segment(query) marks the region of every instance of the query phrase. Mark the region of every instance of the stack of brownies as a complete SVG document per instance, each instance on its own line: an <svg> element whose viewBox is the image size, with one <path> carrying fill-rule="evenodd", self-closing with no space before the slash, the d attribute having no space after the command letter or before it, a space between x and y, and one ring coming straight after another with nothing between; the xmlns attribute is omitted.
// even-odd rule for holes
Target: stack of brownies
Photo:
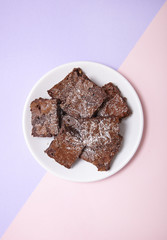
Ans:
<svg viewBox="0 0 167 240"><path fill-rule="evenodd" d="M60 164L68 168L70 168L78 158L80 158L94 164L100 172L109 170L113 158L120 148L123 137L119 135L119 124L122 119L130 115L131 112L127 104L126 98L122 97L119 89L111 82L101 87L98 86L88 78L80 68L75 68L64 79L49 90L48 93L51 97L51 99L46 99L40 98L33 101L30 106L32 114L32 135L35 137L50 137L54 136L54 139L45 151L48 155L50 157Z"/></svg>

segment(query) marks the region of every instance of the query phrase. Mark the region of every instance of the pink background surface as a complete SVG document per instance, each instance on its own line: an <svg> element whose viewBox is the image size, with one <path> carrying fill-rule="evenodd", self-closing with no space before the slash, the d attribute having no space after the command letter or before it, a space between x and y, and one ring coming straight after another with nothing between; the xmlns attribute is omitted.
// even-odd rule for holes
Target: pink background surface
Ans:
<svg viewBox="0 0 167 240"><path fill-rule="evenodd" d="M86 184L74 183L61 180L48 173L43 178L8 229L1 240L20 240L39 239L37 240L52 239L72 240L76 239L83 240L85 239L108 240L112 239L117 240L133 239L138 240L167 240L167 179L166 175L167 169L166 149L167 117L166 105L167 99L166 91L167 87L166 77L167 72L167 3L165 3L152 22L139 40L122 65L119 70L132 84L139 94L143 105L145 121L144 135L140 146L136 154L129 164L125 168L115 175L105 180L98 182Z"/></svg>

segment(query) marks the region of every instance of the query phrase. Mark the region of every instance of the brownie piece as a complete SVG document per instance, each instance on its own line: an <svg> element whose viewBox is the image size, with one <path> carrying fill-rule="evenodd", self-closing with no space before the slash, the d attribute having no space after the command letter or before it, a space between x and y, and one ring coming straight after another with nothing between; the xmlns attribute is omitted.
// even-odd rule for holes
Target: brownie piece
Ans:
<svg viewBox="0 0 167 240"><path fill-rule="evenodd" d="M76 119L68 115L65 115L63 119L63 124L65 125L74 131L78 132L78 135L81 137L84 144L86 146L92 147L110 143L112 139L111 139L113 134L119 134L119 118L114 116L106 117L101 117L82 119Z"/></svg>
<svg viewBox="0 0 167 240"><path fill-rule="evenodd" d="M119 117L119 118L123 118L129 116L131 112L128 106L125 98L123 98L118 94L116 94L113 98L109 99L98 112L97 116L101 116L105 117L113 115Z"/></svg>
<svg viewBox="0 0 167 240"><path fill-rule="evenodd" d="M109 82L109 83L104 85L102 88L104 89L108 96L112 98L113 97L117 94L119 94L120 96L121 93L118 87L116 86L111 82Z"/></svg>
<svg viewBox="0 0 167 240"><path fill-rule="evenodd" d="M98 171L106 171L110 169L111 163L114 157L118 151L121 145L122 139L123 138L119 135L112 134L112 140L110 144L102 145L98 147L94 148L86 147L80 157L82 159L95 165L98 169Z"/></svg>
<svg viewBox="0 0 167 240"><path fill-rule="evenodd" d="M84 120L81 125L80 135L81 135L84 145L90 147L96 147L102 145L110 144L112 140L112 135L114 134L118 134L119 132L119 118L115 117L116 116L112 116L110 117L99 117L88 119L84 119Z"/></svg>
<svg viewBox="0 0 167 240"><path fill-rule="evenodd" d="M68 74L64 79L49 90L48 89L48 94L53 98L55 98L59 100L61 102L65 102L67 97L69 94L69 93L73 88L77 82L78 81L78 77L84 75L84 74L80 68L74 68L73 71Z"/></svg>
<svg viewBox="0 0 167 240"><path fill-rule="evenodd" d="M126 98L122 97L120 92L118 88L113 84L111 83L109 83L105 85L104 84L103 88L106 92L108 95L108 99L99 110L97 114L98 116L102 116L105 117L113 115L119 117L119 118L123 118L128 116L132 113L131 112L127 104L127 102Z"/></svg>
<svg viewBox="0 0 167 240"><path fill-rule="evenodd" d="M73 88L73 90L69 92L69 94L65 102L60 105L63 110L68 114L76 118L90 118L99 107L100 107L107 96L105 92L102 88L98 86L90 80L89 79L85 74L82 74L82 75L78 77L78 81L77 82Z"/></svg>
<svg viewBox="0 0 167 240"><path fill-rule="evenodd" d="M110 169L111 162L113 158L118 151L120 147L122 140L122 136L119 135L119 118L114 116L110 117L99 117L88 119L76 119L66 114L63 118L63 124L67 127L71 129L72 131L77 132L78 136L82 139L83 143L86 147L83 151L80 157L84 160L94 164L98 169L100 171L106 171Z"/></svg>
<svg viewBox="0 0 167 240"><path fill-rule="evenodd" d="M67 128L68 127L63 126L60 131L58 135L51 143L48 149L45 150L49 157L53 158L55 161L64 166L67 168L71 168L72 164L77 160L81 153L84 147L84 146L81 140L71 131Z"/></svg>
<svg viewBox="0 0 167 240"><path fill-rule="evenodd" d="M31 120L33 128L32 129L32 135L35 137L49 137L57 135L59 130L59 124L58 109L57 100L55 99L48 99L38 98L40 99L36 99L31 103L30 107L32 115L32 120Z"/></svg>

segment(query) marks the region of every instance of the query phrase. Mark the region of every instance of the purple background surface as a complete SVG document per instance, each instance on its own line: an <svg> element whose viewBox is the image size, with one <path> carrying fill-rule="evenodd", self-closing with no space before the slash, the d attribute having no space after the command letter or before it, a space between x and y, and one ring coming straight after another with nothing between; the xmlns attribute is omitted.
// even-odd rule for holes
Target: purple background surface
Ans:
<svg viewBox="0 0 167 240"><path fill-rule="evenodd" d="M31 1L12 1L6 0L0 3L0 48L1 106L1 142L0 146L1 150L0 199L0 236L2 235L45 173L45 171L38 165L29 152L25 144L23 136L21 123L23 107L28 93L39 78L45 73L58 65L72 61L84 60L100 62L117 69L125 59L158 11L165 1L163 0L151 0L135 1L131 0L123 1L119 0L93 1L60 1Z"/></svg>

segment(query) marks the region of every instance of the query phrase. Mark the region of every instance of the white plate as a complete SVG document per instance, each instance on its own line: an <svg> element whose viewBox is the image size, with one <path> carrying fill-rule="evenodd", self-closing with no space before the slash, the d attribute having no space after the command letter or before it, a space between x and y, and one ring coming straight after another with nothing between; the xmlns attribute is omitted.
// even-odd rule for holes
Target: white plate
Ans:
<svg viewBox="0 0 167 240"><path fill-rule="evenodd" d="M31 91L28 96L24 107L23 118L23 130L25 139L29 149L35 159L47 170L55 174L57 176L69 180L81 182L90 182L100 180L108 177L114 174L124 167L130 160L136 151L138 147L141 140L143 129L143 113L141 104L138 96L134 89L131 85L122 75L111 68L104 65L92 62L72 62L55 68L42 77L35 85ZM80 159L77 162L71 169L67 169L56 162L51 158L50 159L44 151L49 145L53 138L44 138L32 137L31 132L32 127L31 122L30 103L36 98L42 97L45 98L50 98L46 91L54 85L63 79L74 67L78 67L82 68L85 73L91 79L97 84L101 86L111 81L118 86L124 96L128 98L128 103L133 113L131 116L123 120L121 124L121 129L120 131L124 137L123 143L120 152L116 156L110 170L105 172L99 172L94 165Z"/></svg>

